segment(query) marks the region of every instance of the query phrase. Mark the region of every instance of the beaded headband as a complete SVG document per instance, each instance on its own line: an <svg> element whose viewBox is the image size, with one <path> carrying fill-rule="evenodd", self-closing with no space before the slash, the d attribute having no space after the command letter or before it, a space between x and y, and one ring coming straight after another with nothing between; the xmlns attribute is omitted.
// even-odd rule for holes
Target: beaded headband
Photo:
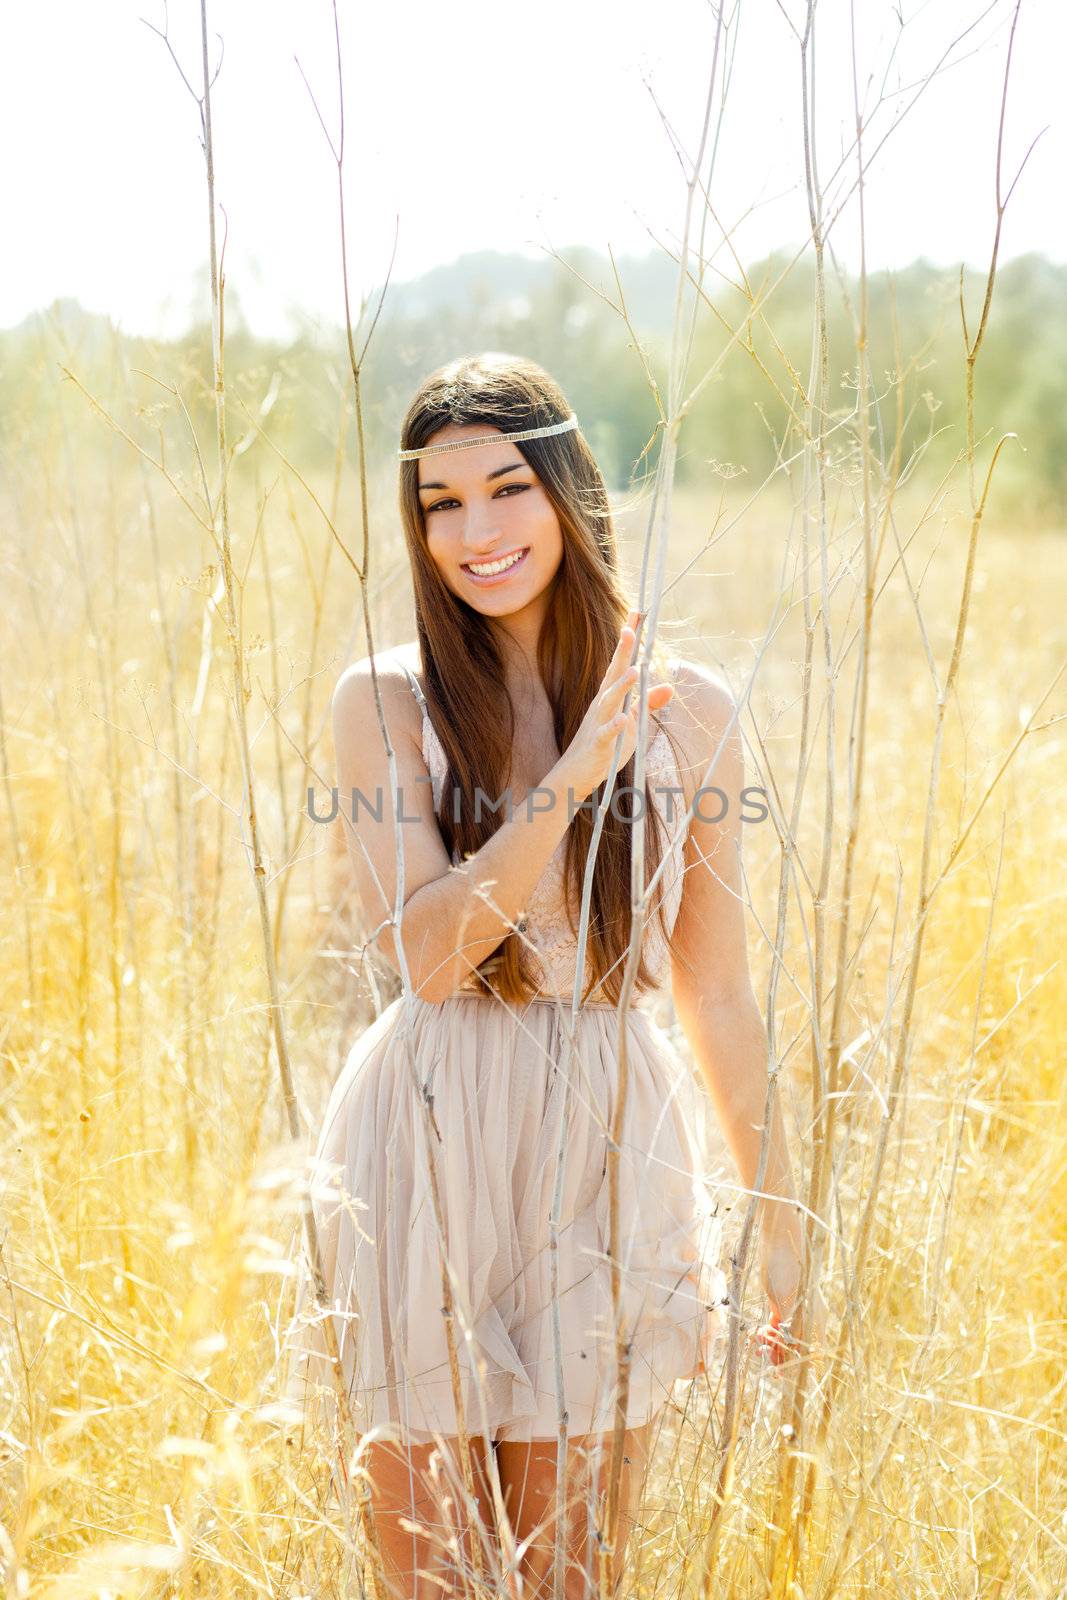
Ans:
<svg viewBox="0 0 1067 1600"><path fill-rule="evenodd" d="M536 438L558 435L575 429L579 426L576 414L572 414L563 422L512 432L496 432L483 436L413 449L397 450L399 460L410 460L430 455L464 449L496 441L505 440L515 442Z"/></svg>

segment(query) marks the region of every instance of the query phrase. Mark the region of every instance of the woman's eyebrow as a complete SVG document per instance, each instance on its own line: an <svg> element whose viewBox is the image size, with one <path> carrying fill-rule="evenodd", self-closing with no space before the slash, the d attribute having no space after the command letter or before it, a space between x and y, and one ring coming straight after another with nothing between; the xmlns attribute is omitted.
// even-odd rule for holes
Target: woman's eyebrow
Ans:
<svg viewBox="0 0 1067 1600"><path fill-rule="evenodd" d="M529 465L525 460L520 460L496 469L486 475L486 482L491 481L507 473ZM442 482L419 483L418 488L420 492L424 490L435 490L448 489L448 485Z"/></svg>

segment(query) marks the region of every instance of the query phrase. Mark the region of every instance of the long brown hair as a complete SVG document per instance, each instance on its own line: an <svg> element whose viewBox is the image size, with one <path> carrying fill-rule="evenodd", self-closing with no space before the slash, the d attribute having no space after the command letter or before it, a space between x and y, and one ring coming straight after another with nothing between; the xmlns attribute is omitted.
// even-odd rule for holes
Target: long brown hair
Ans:
<svg viewBox="0 0 1067 1600"><path fill-rule="evenodd" d="M463 860L483 846L502 823L506 812L472 805L476 790L497 798L508 787L515 729L513 710L505 685L504 661L488 620L447 588L427 548L425 522L418 492L418 461L400 462L399 504L413 575L417 631L430 716L449 762L439 818L443 840L453 859ZM620 582L616 536L603 477L580 430L515 444L536 473L556 513L562 533L563 555L538 643L538 670L552 706L555 737L561 752L570 744L605 674L630 606ZM566 420L572 409L551 375L531 360L497 351L456 359L428 375L412 399L402 425L401 449L419 448L446 424L488 424L506 433ZM634 757L617 773L612 805L606 812L594 870L585 969L585 996L618 1002L631 926L630 887ZM521 935L508 933L501 947L477 969L476 987L516 1004L531 997L537 985ZM577 935L576 912L594 823L590 806L577 811L567 835L564 874L572 932ZM646 784L644 812L646 875L658 865L667 835ZM650 903L668 939L661 878ZM638 993L653 985L643 953L634 984ZM600 784L588 799L599 806L605 787ZM653 659L662 677L663 658L654 651Z"/></svg>

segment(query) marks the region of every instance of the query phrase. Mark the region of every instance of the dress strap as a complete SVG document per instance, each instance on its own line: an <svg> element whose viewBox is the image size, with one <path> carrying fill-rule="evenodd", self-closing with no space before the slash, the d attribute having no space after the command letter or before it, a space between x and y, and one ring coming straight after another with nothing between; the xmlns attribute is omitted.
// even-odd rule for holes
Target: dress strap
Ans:
<svg viewBox="0 0 1067 1600"><path fill-rule="evenodd" d="M426 697L417 679L405 662L401 662L422 711L422 747L424 759L432 780L435 811L439 809L442 798L444 781L447 773L447 759L430 718Z"/></svg>
<svg viewBox="0 0 1067 1600"><path fill-rule="evenodd" d="M412 688L424 712L427 707L426 699L423 691L417 679L408 666L406 662L401 661L400 663L408 678Z"/></svg>
<svg viewBox="0 0 1067 1600"><path fill-rule="evenodd" d="M421 708L424 724L429 722L428 707L425 695L417 679L405 662L400 662L407 676L412 689Z"/></svg>
<svg viewBox="0 0 1067 1600"><path fill-rule="evenodd" d="M417 679L405 662L400 662L407 676L413 692L421 708L422 720L422 743L424 757L432 770L432 758L436 753L434 747L434 732L428 711L428 704L423 690Z"/></svg>

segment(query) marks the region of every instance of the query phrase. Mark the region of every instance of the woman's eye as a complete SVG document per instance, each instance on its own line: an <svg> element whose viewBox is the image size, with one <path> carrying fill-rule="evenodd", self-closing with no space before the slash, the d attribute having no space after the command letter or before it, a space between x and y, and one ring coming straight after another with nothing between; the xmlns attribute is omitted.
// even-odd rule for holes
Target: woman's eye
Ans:
<svg viewBox="0 0 1067 1600"><path fill-rule="evenodd" d="M528 489L529 485L518 483L503 485L493 498L498 498L510 491L523 492ZM425 515L458 503L453 499L447 498L427 507Z"/></svg>

